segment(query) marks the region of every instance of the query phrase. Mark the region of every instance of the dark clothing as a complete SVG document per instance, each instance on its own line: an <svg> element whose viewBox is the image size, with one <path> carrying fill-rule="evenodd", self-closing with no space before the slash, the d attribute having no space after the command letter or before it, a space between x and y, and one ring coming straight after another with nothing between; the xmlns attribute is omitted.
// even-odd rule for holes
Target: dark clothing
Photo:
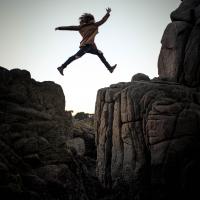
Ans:
<svg viewBox="0 0 200 200"><path fill-rule="evenodd" d="M106 60L102 52L96 48L97 47L92 44L86 44L85 46L81 47L79 51L74 55L69 58L62 66L64 68L68 67L66 66L68 65L73 61L81 57L86 53L90 53L98 56L104 64L108 70L109 69L112 67L110 65Z"/></svg>
<svg viewBox="0 0 200 200"><path fill-rule="evenodd" d="M96 35L97 35L99 26L106 22L106 21L110 15L108 12L100 21L82 24L78 26L66 26L58 27L55 29L62 30L66 30L79 31L82 37L82 41L80 43L80 50L74 55L69 58L62 66L63 69L67 67L71 62L79 58L85 54L86 53L90 53L98 56L104 64L109 71L112 70L112 71L114 70L106 60L103 54L100 50L98 50L94 41Z"/></svg>
<svg viewBox="0 0 200 200"><path fill-rule="evenodd" d="M98 27L104 23L105 23L108 18L110 15L108 12L100 21L86 24L84 24L77 26L66 26L58 27L58 30L66 30L79 31L83 39L82 40L80 43L80 47L84 47L87 44L92 44L96 46L94 42L95 37L98 33Z"/></svg>

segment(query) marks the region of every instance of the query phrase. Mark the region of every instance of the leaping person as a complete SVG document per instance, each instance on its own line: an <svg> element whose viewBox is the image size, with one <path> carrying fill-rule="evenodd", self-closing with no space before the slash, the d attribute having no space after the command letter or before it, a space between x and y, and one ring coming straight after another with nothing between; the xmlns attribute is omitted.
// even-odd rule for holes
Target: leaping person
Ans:
<svg viewBox="0 0 200 200"><path fill-rule="evenodd" d="M61 75L64 75L63 72L64 69L73 61L79 58L85 54L86 53L90 53L98 56L110 72L111 73L113 72L117 65L116 63L114 66L112 66L110 65L105 58L103 54L100 50L98 50L94 41L95 39L95 37L98 33L98 27L104 23L106 22L110 15L111 9L109 8L106 9L107 13L106 14L100 21L97 22L96 23L93 15L88 13L84 13L79 19L80 21L80 25L78 26L64 26L55 28L55 30L66 30L79 31L79 32L83 38L81 42L80 43L80 50L74 55L68 58L68 60L59 67L57 68Z"/></svg>

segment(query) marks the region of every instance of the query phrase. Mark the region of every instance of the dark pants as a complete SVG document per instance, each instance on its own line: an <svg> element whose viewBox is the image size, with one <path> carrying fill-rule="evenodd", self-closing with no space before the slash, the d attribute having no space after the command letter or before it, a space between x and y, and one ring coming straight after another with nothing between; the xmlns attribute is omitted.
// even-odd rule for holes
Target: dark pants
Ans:
<svg viewBox="0 0 200 200"><path fill-rule="evenodd" d="M106 60L102 52L96 48L96 47L91 44L88 44L80 48L80 50L74 55L69 58L68 59L62 66L64 68L68 67L66 66L68 65L73 61L81 57L86 53L90 53L98 56L104 64L108 70L109 69L112 67L110 65Z"/></svg>

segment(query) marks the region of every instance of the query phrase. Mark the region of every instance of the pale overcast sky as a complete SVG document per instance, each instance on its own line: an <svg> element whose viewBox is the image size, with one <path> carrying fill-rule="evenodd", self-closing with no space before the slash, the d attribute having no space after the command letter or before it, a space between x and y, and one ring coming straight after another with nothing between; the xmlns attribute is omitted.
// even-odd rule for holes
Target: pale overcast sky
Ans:
<svg viewBox="0 0 200 200"><path fill-rule="evenodd" d="M62 86L66 100L66 110L74 110L75 113L82 111L92 113L94 112L97 89L106 87L113 83L130 81L132 76L137 73L144 73L148 75L152 78L157 76L157 61L161 46L160 42L164 29L170 21L170 13L177 8L181 1L179 0L0 0L0 65L8 69L19 68L28 70L36 81L54 81ZM91 13L95 16L96 20L100 20L106 12L106 7L111 7L112 11L109 20L99 28L99 33L96 38L96 43L98 48L103 51L106 58L111 65L119 64L113 74L109 73L96 55L87 54L73 62L64 72L64 77L58 73L57 68L59 66L79 50L79 45L81 38L78 32L68 31L53 31L56 26L78 25L78 19L82 13L87 12Z"/></svg>

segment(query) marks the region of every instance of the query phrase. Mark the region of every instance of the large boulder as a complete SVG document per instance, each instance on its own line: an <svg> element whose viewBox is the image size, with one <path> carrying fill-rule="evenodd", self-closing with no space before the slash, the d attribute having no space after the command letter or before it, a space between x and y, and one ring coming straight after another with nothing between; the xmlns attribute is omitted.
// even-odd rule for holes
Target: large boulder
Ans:
<svg viewBox="0 0 200 200"><path fill-rule="evenodd" d="M178 21L171 23L167 26L165 30L161 41L162 45L158 61L158 72L159 76L162 80L166 80L170 81L179 82L181 77L183 76L183 67L185 52L185 48L188 41L188 38L191 31L192 26L189 23L181 21Z"/></svg>
<svg viewBox="0 0 200 200"><path fill-rule="evenodd" d="M113 199L138 199L142 200L151 199L165 200L174 199L194 199L195 195L200 198L199 192L200 164L199 152L200 152L199 126L200 122L200 103L199 88L191 89L182 85L169 83L164 81L156 81L140 82L136 81L127 84L124 88L121 83L107 88L100 89L97 94L95 115L96 124L97 166L96 165L97 176L104 186L114 190Z"/></svg>
<svg viewBox="0 0 200 200"><path fill-rule="evenodd" d="M98 194L97 192L101 187L95 177L91 175L83 159L73 150L74 146L70 145L66 147L66 143L73 144L72 133L72 120L69 114L65 109L65 98L61 87L53 82L38 82L32 79L30 73L25 70L16 69L10 70L0 67L0 159L0 196L4 199L29 200L27 199L44 200L69 199L76 200L96 199Z"/></svg>
<svg viewBox="0 0 200 200"><path fill-rule="evenodd" d="M161 41L162 45L158 61L158 70L159 78L163 80L172 81L187 85L191 87L195 87L200 85L200 73L199 66L200 68L199 57L199 50L200 40L199 36L200 18L200 0L185 0L180 4L179 8L172 12L171 15L172 23L169 24L164 32L163 36Z"/></svg>
<svg viewBox="0 0 200 200"><path fill-rule="evenodd" d="M150 80L149 76L146 75L142 73L138 73L136 74L132 77L131 82L136 81L150 81Z"/></svg>

